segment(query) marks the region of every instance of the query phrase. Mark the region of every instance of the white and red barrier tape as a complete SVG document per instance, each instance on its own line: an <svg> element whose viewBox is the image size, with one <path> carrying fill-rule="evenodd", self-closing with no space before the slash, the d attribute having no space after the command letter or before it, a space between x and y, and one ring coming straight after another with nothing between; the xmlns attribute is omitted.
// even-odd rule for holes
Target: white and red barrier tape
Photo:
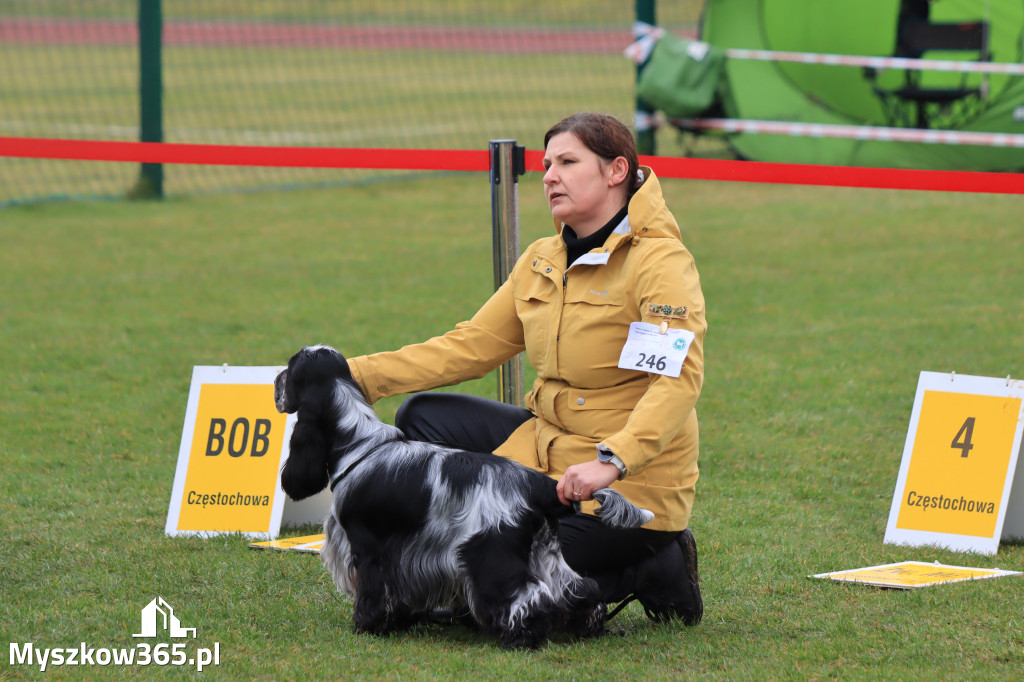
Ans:
<svg viewBox="0 0 1024 682"><path fill-rule="evenodd" d="M954 145L1024 148L1024 134L972 132L968 131L922 129L834 124L803 123L763 120L707 118L703 119L675 119L669 119L673 125L689 130L714 131L739 133L785 135L802 137L833 138Z"/></svg>
<svg viewBox="0 0 1024 682"><path fill-rule="evenodd" d="M728 48L725 55L732 59L783 62L837 66L863 67L879 69L892 69L1016 75L1024 75L1024 64L1016 63L920 59L848 55Z"/></svg>
<svg viewBox="0 0 1024 682"><path fill-rule="evenodd" d="M738 48L725 48L725 54L729 59L783 62L837 66L862 67L880 69L897 69L1016 75L1024 75L1024 64L1017 63L919 59L835 54ZM664 34L665 30L642 22L635 22L633 32L637 40L624 50L624 55L638 64L650 57L654 45ZM697 46L707 45L699 40L692 40ZM700 55L703 50L697 50L696 54ZM695 56L698 60L703 57Z"/></svg>

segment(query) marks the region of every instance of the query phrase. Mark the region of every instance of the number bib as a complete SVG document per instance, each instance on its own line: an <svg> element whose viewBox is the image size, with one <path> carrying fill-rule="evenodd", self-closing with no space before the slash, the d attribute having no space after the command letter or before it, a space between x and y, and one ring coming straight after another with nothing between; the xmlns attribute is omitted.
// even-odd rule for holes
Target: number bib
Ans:
<svg viewBox="0 0 1024 682"><path fill-rule="evenodd" d="M658 326L642 322L632 322L630 326L628 337L620 355L618 367L675 377L680 377L682 366L695 335L692 331L681 329L668 329L665 334L660 333Z"/></svg>

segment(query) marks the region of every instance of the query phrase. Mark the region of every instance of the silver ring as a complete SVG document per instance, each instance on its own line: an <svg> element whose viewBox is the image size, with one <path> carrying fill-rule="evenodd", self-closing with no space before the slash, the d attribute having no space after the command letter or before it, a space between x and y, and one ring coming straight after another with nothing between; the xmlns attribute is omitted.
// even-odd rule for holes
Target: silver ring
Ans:
<svg viewBox="0 0 1024 682"><path fill-rule="evenodd" d="M581 497L581 491L577 491L573 492L573 494L574 497Z"/></svg>

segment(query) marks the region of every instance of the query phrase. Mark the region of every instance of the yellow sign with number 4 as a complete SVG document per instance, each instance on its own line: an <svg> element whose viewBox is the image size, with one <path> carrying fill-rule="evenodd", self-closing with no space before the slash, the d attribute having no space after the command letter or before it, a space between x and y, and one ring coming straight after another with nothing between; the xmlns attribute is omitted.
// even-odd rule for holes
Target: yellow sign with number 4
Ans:
<svg viewBox="0 0 1024 682"><path fill-rule="evenodd" d="M1011 499L1024 421L1024 383L1001 379L922 372L885 538L886 543L917 545L934 544L960 551L974 551L989 554L996 553L1008 510L1014 520L1024 512L1024 490Z"/></svg>

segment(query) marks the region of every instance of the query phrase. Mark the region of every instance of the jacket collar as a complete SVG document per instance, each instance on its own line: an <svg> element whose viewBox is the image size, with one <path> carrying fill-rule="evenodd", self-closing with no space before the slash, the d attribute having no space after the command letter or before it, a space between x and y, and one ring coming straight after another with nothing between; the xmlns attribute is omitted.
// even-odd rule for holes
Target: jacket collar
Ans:
<svg viewBox="0 0 1024 682"><path fill-rule="evenodd" d="M651 168L647 166L641 166L646 181L629 201L627 218L616 228L605 243L609 251L613 251L631 238L673 238L681 242L681 235L678 225L665 203L659 181ZM560 233L562 227L561 220L553 219L556 231Z"/></svg>

